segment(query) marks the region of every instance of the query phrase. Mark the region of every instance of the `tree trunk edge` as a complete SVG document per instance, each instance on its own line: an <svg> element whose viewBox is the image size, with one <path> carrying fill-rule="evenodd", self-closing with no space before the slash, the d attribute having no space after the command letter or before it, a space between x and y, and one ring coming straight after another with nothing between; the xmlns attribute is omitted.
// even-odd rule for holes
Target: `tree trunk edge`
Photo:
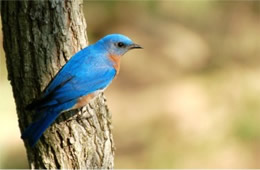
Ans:
<svg viewBox="0 0 260 170"><path fill-rule="evenodd" d="M35 97L39 96L41 91L43 90L58 71L72 55L87 45L86 24L82 9L83 1L1 1L1 11L4 40L4 49L6 54L6 58L8 73L8 78L11 82L12 87L17 109L19 125L22 132L32 120L32 113L25 110L25 106L31 102ZM106 105L104 96L101 94L87 106L77 111L72 111L60 116L56 122L47 130L34 149L25 144L27 152L29 164L32 169L62 169L66 168L77 169L95 168L110 169L114 168L114 150L115 150L112 132L111 115ZM71 113L77 113L72 116Z"/></svg>

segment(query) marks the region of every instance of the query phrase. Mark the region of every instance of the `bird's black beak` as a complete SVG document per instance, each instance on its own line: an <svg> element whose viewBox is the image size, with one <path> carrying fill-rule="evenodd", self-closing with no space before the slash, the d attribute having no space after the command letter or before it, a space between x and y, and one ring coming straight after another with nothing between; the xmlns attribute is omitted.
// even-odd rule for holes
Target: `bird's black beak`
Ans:
<svg viewBox="0 0 260 170"><path fill-rule="evenodd" d="M142 49L144 48L137 44L133 44L129 46L129 49Z"/></svg>

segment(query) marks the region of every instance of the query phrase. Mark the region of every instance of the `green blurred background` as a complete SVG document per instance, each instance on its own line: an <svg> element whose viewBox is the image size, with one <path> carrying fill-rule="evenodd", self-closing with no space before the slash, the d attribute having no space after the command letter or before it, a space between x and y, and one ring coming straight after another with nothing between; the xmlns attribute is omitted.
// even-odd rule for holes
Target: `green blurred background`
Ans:
<svg viewBox="0 0 260 170"><path fill-rule="evenodd" d="M115 168L260 168L260 66L260 1L204 1L85 1L84 10L88 26L87 30L90 44L109 33L121 33L127 35L143 46L144 50L131 51L123 57L120 75L106 91L109 108L113 115L113 131L116 147ZM24 146L20 136L14 101L10 84L7 80L7 74L2 43L2 33L0 33L1 74L0 137L0 168L28 168Z"/></svg>

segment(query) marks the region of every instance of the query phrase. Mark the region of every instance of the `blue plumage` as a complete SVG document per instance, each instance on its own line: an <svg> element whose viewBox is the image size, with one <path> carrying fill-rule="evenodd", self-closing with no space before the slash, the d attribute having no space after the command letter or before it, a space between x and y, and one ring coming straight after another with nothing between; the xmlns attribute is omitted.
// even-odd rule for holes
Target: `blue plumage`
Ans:
<svg viewBox="0 0 260 170"><path fill-rule="evenodd" d="M34 146L43 133L56 119L61 113L68 110L80 108L85 105L101 91L107 87L112 81L119 71L120 57L130 49L141 48L139 45L133 43L128 37L118 34L112 34L103 38L96 43L83 49L74 55L64 66L47 87L43 93L43 96L28 106L28 108L37 112L39 116L37 121L33 123L22 133L22 139L27 140L30 146Z"/></svg>

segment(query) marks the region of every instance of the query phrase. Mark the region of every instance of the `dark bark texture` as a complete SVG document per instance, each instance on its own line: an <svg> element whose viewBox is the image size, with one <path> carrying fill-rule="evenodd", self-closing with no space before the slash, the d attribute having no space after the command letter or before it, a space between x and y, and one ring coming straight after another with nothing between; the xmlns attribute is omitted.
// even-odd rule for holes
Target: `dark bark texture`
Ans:
<svg viewBox="0 0 260 170"><path fill-rule="evenodd" d="M87 45L86 24L82 10L83 2L79 0L71 1L56 0L50 1L43 0L41 1L1 1L1 11L4 39L4 49L6 54L6 58L8 73L8 78L11 82L12 87L17 109L17 113L19 120L19 125L22 132L33 120L35 113L25 110L26 106L38 97L55 75L72 55ZM35 147L31 148L25 143L30 168L45 168L49 169L64 168L113 168L114 154L114 147L111 129L111 116L106 106L104 96L100 95L86 107L76 111L71 111L65 114L61 115L51 127L47 129Z"/></svg>

